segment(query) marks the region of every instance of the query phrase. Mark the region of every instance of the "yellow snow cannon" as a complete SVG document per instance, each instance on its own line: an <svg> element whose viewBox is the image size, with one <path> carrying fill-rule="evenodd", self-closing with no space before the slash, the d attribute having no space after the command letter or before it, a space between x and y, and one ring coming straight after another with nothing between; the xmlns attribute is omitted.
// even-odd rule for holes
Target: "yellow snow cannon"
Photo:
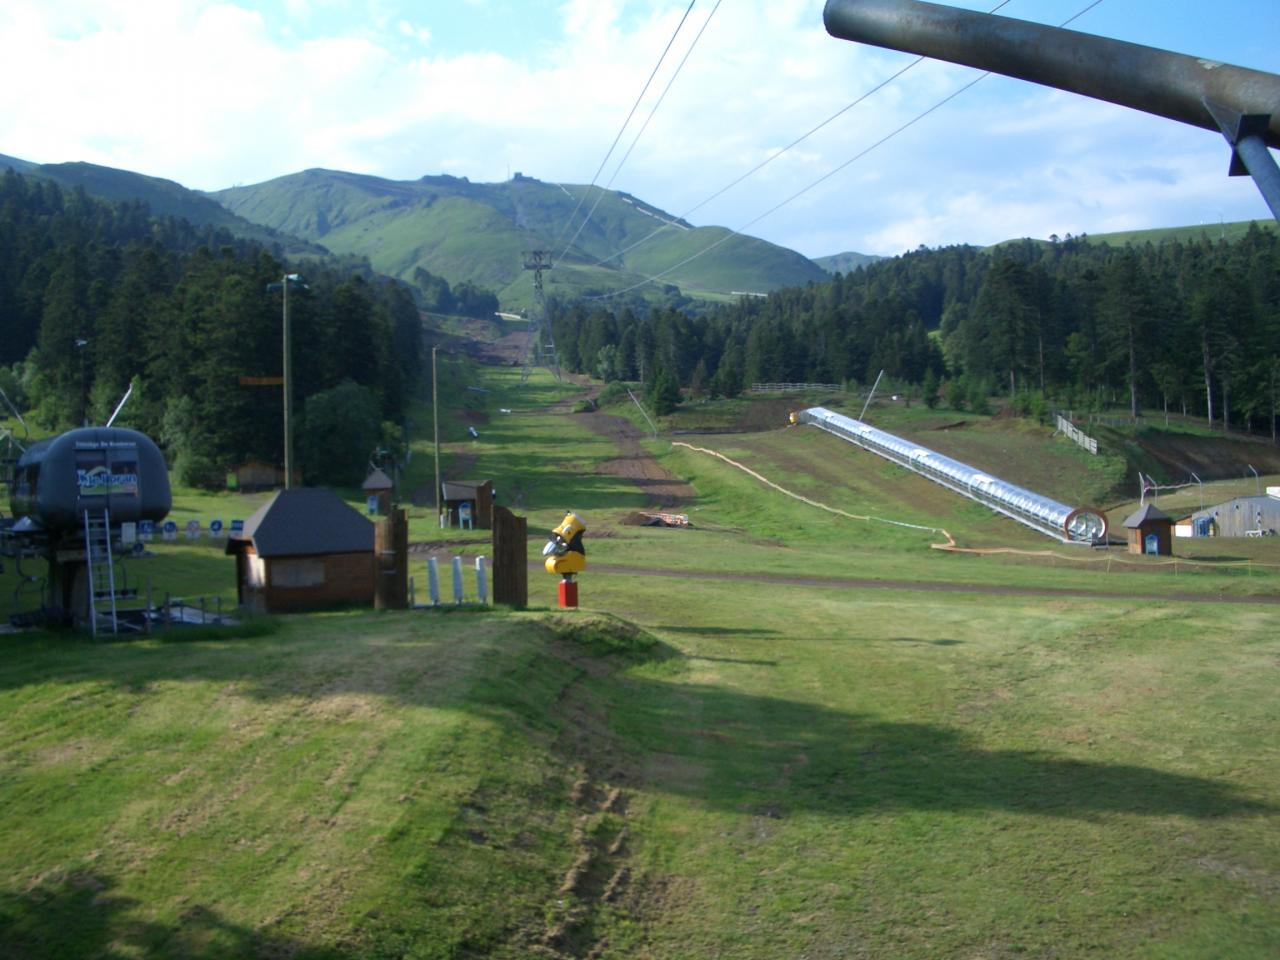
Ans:
<svg viewBox="0 0 1280 960"><path fill-rule="evenodd" d="M559 606L563 608L576 608L578 604L576 574L582 572L586 567L585 550L582 541L586 526L578 515L570 510L552 533L552 537L543 548L544 566L547 572L561 575L562 579L559 585Z"/></svg>
<svg viewBox="0 0 1280 960"><path fill-rule="evenodd" d="M561 575L572 581L574 575L584 570L586 565L584 548L582 538L586 528L580 517L570 510L559 525L552 532L552 536L543 549L544 565L547 572Z"/></svg>

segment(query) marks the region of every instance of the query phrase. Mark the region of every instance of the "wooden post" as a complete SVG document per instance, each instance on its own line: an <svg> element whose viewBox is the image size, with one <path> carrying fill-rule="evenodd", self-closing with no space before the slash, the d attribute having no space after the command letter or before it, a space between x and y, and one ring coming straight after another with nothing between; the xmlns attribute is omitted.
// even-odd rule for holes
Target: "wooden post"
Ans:
<svg viewBox="0 0 1280 960"><path fill-rule="evenodd" d="M523 517L518 517L505 507L494 505L492 510L493 600L495 604L508 604L517 608L524 608L528 605L527 566L528 561L527 520Z"/></svg>
<svg viewBox="0 0 1280 960"><path fill-rule="evenodd" d="M392 511L389 517L375 525L375 557L376 567L375 590L375 610L406 609L408 605L408 543L407 512L401 508Z"/></svg>

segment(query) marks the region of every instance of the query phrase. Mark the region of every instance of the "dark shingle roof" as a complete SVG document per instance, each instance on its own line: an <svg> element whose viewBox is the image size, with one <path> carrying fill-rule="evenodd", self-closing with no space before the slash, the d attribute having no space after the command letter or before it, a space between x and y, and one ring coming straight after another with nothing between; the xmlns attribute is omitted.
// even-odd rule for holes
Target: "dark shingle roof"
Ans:
<svg viewBox="0 0 1280 960"><path fill-rule="evenodd" d="M1135 529L1150 521L1157 520L1172 521L1171 517L1152 504L1146 504L1126 519L1123 525L1127 528Z"/></svg>
<svg viewBox="0 0 1280 960"><path fill-rule="evenodd" d="M257 553L263 557L298 556L349 553L372 552L374 547L374 525L332 492L318 488L296 488L279 491L245 522L243 535L238 540L252 542ZM228 542L228 552L232 552L233 541Z"/></svg>

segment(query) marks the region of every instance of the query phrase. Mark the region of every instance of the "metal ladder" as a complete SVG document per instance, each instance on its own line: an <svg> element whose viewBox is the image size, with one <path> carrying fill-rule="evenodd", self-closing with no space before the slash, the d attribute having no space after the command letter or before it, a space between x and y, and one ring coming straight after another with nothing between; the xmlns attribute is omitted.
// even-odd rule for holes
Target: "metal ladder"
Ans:
<svg viewBox="0 0 1280 960"><path fill-rule="evenodd" d="M111 631L113 635L118 634L114 562L111 539L109 510L105 507L97 512L86 509L84 513L84 532L85 554L88 582L88 604L92 636L97 637L99 616L97 609L99 594L98 584L105 580L107 588L101 595L102 599L109 599Z"/></svg>

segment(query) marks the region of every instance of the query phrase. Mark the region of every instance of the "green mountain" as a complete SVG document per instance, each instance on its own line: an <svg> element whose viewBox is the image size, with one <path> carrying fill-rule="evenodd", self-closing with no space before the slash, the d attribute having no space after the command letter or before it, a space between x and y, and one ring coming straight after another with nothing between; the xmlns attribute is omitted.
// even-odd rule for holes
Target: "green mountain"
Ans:
<svg viewBox="0 0 1280 960"><path fill-rule="evenodd" d="M815 258L814 262L830 274L840 273L847 274L862 267L886 258L876 255L871 255L854 252L845 252L833 255Z"/></svg>
<svg viewBox="0 0 1280 960"><path fill-rule="evenodd" d="M526 251L550 250L555 266L545 277L546 292L568 297L613 292L634 286L639 294L662 293L664 285L677 285L686 296L725 299L738 292L759 292L826 279L823 269L794 251L717 227L696 227L627 194L583 186L548 183L519 175L505 183L481 184L450 176L428 176L416 181L396 181L336 171L314 169L255 185L228 189L211 194L233 212L249 220L323 244L333 252L366 256L376 270L411 281L419 267L454 284L467 281L496 291L505 306L523 306L532 302L532 279L524 267ZM579 229L588 210L591 218Z"/></svg>
<svg viewBox="0 0 1280 960"><path fill-rule="evenodd" d="M1276 228L1275 220L1257 220L1198 224L1178 227L1156 228L1097 234L1083 234L1073 237L1063 238L1109 246L1122 247L1128 245L1142 246L1149 243L1157 246L1163 243L1175 241L1186 243L1207 240L1213 242L1241 240L1253 225L1265 230L1272 230ZM995 250L1007 245L1027 243L1029 238L1013 238L994 245L988 250ZM1046 247L1059 239L1055 236L1049 240L1034 239L1029 241Z"/></svg>
<svg viewBox="0 0 1280 960"><path fill-rule="evenodd" d="M18 173L27 173L38 166L32 162L0 154L0 172L2 172L7 168L11 168Z"/></svg>
<svg viewBox="0 0 1280 960"><path fill-rule="evenodd" d="M287 254L325 254L324 248L298 239L240 217L209 197L169 180L83 162L37 164L0 155L0 169L11 166L21 174L52 180L65 189L83 188L89 195L112 202L145 201L154 216L184 219L194 225L225 229L236 236L255 241L271 248L279 247Z"/></svg>

